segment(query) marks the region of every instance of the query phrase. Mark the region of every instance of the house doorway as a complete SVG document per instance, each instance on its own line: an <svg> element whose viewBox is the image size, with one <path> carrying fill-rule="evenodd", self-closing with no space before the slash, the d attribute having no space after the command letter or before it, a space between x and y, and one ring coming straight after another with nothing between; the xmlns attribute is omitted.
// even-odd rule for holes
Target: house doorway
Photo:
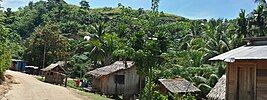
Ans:
<svg viewBox="0 0 267 100"><path fill-rule="evenodd" d="M256 100L256 66L253 64L241 64L239 65L238 66L238 73L237 71L238 78L237 87L237 91L238 97L237 95L237 100Z"/></svg>

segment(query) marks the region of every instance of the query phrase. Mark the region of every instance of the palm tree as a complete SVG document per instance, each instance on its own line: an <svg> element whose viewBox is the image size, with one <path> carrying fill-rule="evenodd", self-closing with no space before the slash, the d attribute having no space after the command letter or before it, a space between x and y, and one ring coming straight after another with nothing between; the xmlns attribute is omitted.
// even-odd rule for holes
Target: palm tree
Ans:
<svg viewBox="0 0 267 100"><path fill-rule="evenodd" d="M260 6L263 6L264 11L266 11L267 7L267 5L266 0L256 0L253 2L258 3L259 3Z"/></svg>
<svg viewBox="0 0 267 100"><path fill-rule="evenodd" d="M93 48L90 53L90 57L94 60L94 64L96 65L99 65L98 62L102 62L99 64L101 65L96 67L98 67L108 65L112 63L113 62L112 53L116 50L119 45L119 38L114 34L107 34L109 29L108 30L109 26L106 23L102 22L94 24L90 27L92 28L90 37L91 37L90 43L92 44Z"/></svg>
<svg viewBox="0 0 267 100"><path fill-rule="evenodd" d="M204 49L206 52L204 60L205 59L209 59L209 58L214 56L225 52L229 50L230 50L230 46L229 39L227 37L227 30L229 25L226 24L221 21L223 20L210 20L212 21L208 22L207 29L205 30L206 34L205 35L207 43L206 42L206 47Z"/></svg>
<svg viewBox="0 0 267 100"><path fill-rule="evenodd" d="M257 32L258 34L256 35L260 36L264 36L265 34L264 35L265 31L265 24L266 26L265 21L264 9L267 9L263 7L265 6L258 6L258 7L255 11L254 9L254 13L255 17L254 15L254 21L253 19L255 26L257 26L259 28Z"/></svg>
<svg viewBox="0 0 267 100"><path fill-rule="evenodd" d="M153 12L158 12L159 2L161 0L152 0L152 5L151 10L152 8Z"/></svg>
<svg viewBox="0 0 267 100"><path fill-rule="evenodd" d="M249 37L252 35L250 34L249 33L247 27L248 23L246 18L245 15L246 17L245 10L241 10L240 14L239 12L239 18L238 16L237 21L238 29L237 27L238 37Z"/></svg>
<svg viewBox="0 0 267 100"><path fill-rule="evenodd" d="M258 3L266 3L266 1L264 0L256 0L253 2Z"/></svg>
<svg viewBox="0 0 267 100"><path fill-rule="evenodd" d="M94 68L101 67L101 64L97 63L103 61L104 57L104 55L105 51L101 47L104 42L103 43L102 37L105 33L106 28L104 24L105 23L96 23L90 26L92 30L90 37L91 37L90 43L94 46L90 52L90 57L93 61L94 66L93 64L93 66Z"/></svg>
<svg viewBox="0 0 267 100"><path fill-rule="evenodd" d="M85 0L82 0L80 3L81 8L84 9L89 9L90 7L89 2Z"/></svg>

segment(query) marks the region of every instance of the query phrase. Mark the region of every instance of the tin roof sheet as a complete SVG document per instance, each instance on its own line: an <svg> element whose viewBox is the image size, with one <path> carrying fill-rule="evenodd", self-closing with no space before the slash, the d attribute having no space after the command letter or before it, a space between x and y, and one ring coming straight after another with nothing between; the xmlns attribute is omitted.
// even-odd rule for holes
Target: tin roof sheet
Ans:
<svg viewBox="0 0 267 100"><path fill-rule="evenodd" d="M227 52L214 57L208 60L218 60L227 61L232 59L235 60L235 59L240 60L259 60L263 59L263 60L267 59L267 45L261 45L255 46L251 45L253 46L242 46L238 48L231 50Z"/></svg>

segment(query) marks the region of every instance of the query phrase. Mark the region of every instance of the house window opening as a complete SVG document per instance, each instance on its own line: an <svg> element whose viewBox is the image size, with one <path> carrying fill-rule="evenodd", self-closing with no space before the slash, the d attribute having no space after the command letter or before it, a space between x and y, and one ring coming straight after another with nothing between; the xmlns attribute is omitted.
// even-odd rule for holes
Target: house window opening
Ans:
<svg viewBox="0 0 267 100"><path fill-rule="evenodd" d="M123 75L115 75L115 83L120 84L124 84L125 82L125 76Z"/></svg>
<svg viewBox="0 0 267 100"><path fill-rule="evenodd" d="M257 69L257 76L266 77L267 77L267 69Z"/></svg>

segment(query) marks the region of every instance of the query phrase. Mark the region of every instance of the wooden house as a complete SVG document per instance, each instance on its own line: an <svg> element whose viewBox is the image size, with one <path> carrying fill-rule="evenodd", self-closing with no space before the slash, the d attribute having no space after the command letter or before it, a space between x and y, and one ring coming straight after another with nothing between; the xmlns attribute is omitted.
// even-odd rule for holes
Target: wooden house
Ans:
<svg viewBox="0 0 267 100"><path fill-rule="evenodd" d="M25 69L26 63L26 61L22 60L12 59L12 63L10 69L11 70L24 72L26 68Z"/></svg>
<svg viewBox="0 0 267 100"><path fill-rule="evenodd" d="M58 84L63 85L64 81L66 75L64 74L65 72L64 68L63 68L65 64L63 61L59 61L59 62L52 64L45 68L41 69L43 72L44 77L45 75L45 82L51 83L54 84Z"/></svg>
<svg viewBox="0 0 267 100"><path fill-rule="evenodd" d="M185 94L186 93L193 93L198 92L201 90L199 89L192 84L190 82L183 78L176 78L174 79L159 79L160 84L159 88L161 93L164 94L168 94L169 92L174 94L181 95Z"/></svg>
<svg viewBox="0 0 267 100"><path fill-rule="evenodd" d="M208 94L207 96L208 100L225 100L226 85L226 77L224 74L218 81L216 84L211 90Z"/></svg>
<svg viewBox="0 0 267 100"><path fill-rule="evenodd" d="M135 94L139 94L141 90L144 86L145 79L137 74L136 67L134 66L134 62L130 61L125 62L123 61L118 61L108 66L102 67L89 72L87 73L93 76L92 83L92 88L95 90L97 90L106 95L123 95L124 98L133 98Z"/></svg>
<svg viewBox="0 0 267 100"><path fill-rule="evenodd" d="M226 70L226 94L225 96L226 100L267 100L267 46L267 38L265 37L263 38L250 38L246 39L247 43L247 45L237 48L222 54L210 59L211 60L218 60L225 61L227 65Z"/></svg>

